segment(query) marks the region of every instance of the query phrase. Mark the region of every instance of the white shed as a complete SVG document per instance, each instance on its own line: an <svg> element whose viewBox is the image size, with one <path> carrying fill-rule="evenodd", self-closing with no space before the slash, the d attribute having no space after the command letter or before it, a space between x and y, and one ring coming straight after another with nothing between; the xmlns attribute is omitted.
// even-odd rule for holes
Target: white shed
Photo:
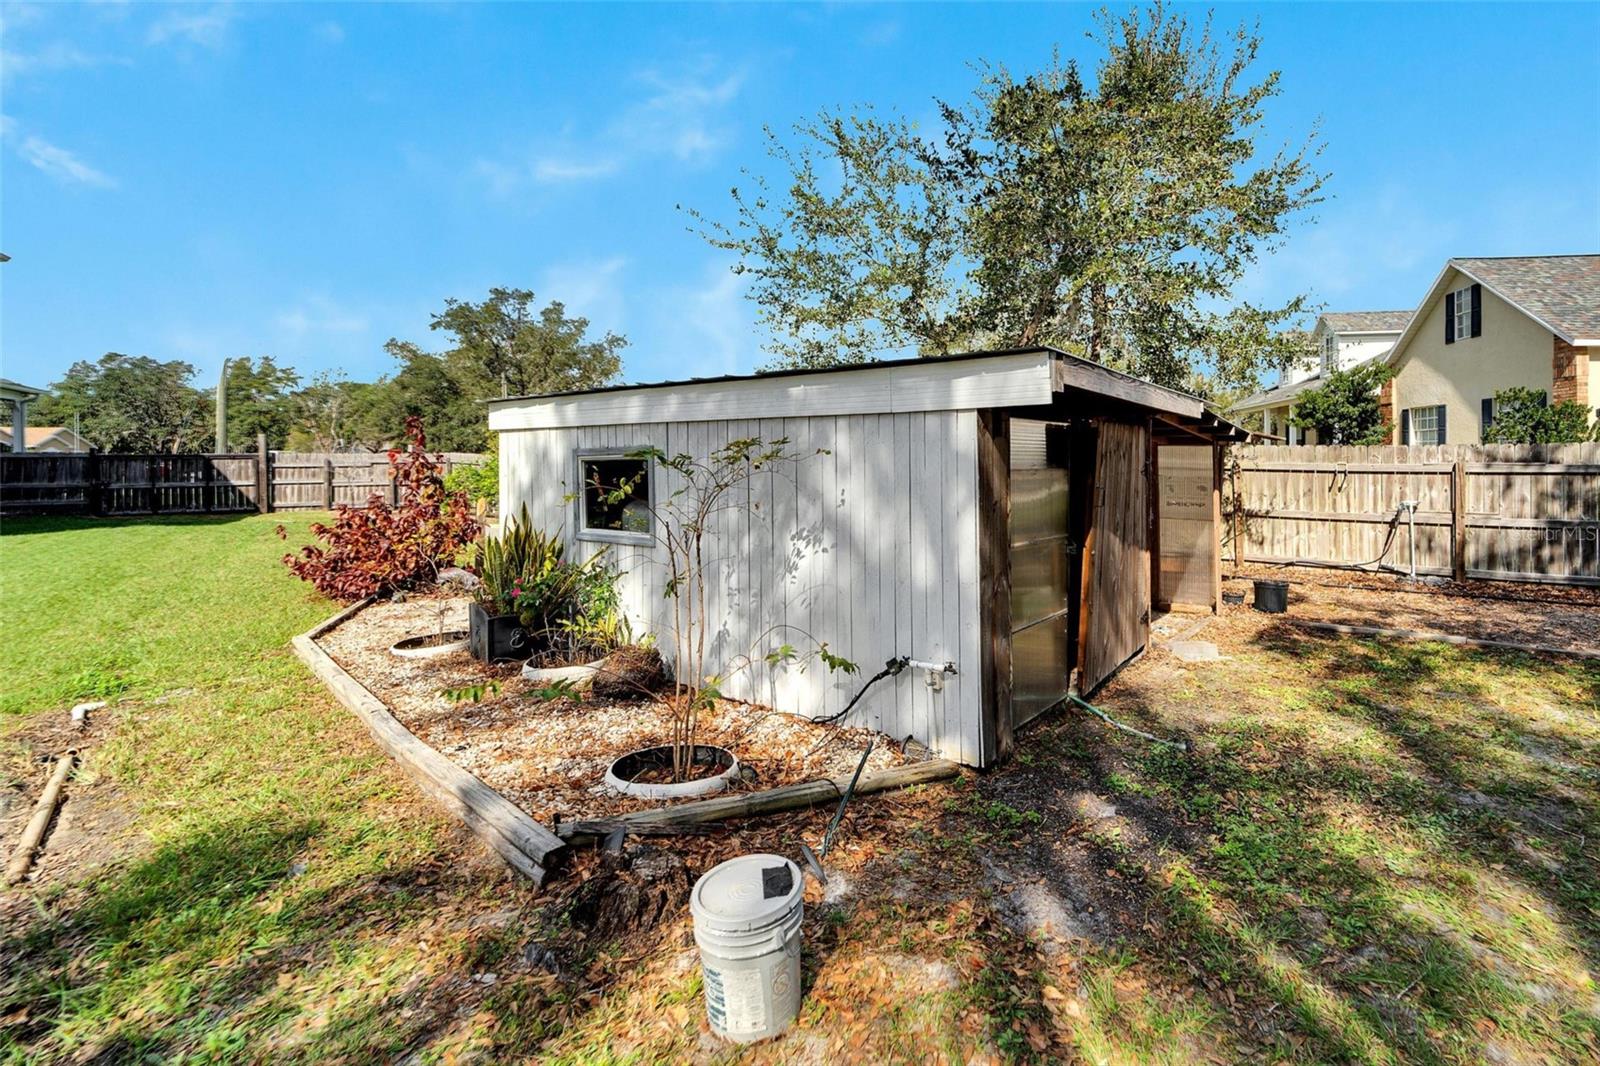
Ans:
<svg viewBox="0 0 1600 1066"><path fill-rule="evenodd" d="M922 742L943 756L974 766L989 766L1009 753L1014 728L1062 700L1074 683L1086 694L1145 645L1155 589L1203 589L1203 603L1216 607L1217 441L1243 438L1243 431L1216 418L1194 397L1146 383L1052 349L1034 348L823 369L617 387L491 401L488 426L499 435L500 515L516 516L525 505L534 525L563 532L569 550L585 557L604 546L621 572L625 606L637 630L669 632L665 553L648 533L593 503L579 490L598 463L647 462L629 454L644 447L704 457L732 440L786 440L799 461L763 471L749 483L749 504L722 512L715 534L714 664L750 651L763 634L803 631L861 665L859 675L760 664L729 681L729 695L808 716L832 715L885 661L903 656L928 664L953 664L953 674L914 668L876 685L851 713L850 722ZM1183 579L1158 548L1157 445L1185 443L1208 450L1212 479L1210 536L1201 539L1204 580ZM663 498L673 490L672 471L651 469L640 488ZM1196 544L1192 508L1184 539Z"/></svg>

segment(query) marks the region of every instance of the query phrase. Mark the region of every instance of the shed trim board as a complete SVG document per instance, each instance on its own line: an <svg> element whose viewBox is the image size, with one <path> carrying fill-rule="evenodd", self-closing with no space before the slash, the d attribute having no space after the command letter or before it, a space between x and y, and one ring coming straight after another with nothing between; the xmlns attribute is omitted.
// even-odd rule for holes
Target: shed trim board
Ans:
<svg viewBox="0 0 1600 1066"><path fill-rule="evenodd" d="M657 422L720 421L733 417L754 418L895 413L944 410L967 410L1050 404L1055 391L1072 387L1190 418L1203 417L1204 405L1198 398L1146 382L1051 348L1033 348L992 353L899 360L832 368L769 372L757 375L622 386L488 401L490 431Z"/></svg>
<svg viewBox="0 0 1600 1066"><path fill-rule="evenodd" d="M936 677L917 667L880 682L855 706L848 723L916 739L947 759L985 767L1006 756L1012 744L1010 492L1013 418L1075 425L1091 456L1097 426L1107 426L1126 455L1121 476L1138 476L1157 413L1163 443L1242 438L1244 432L1208 413L1199 401L1046 348L982 355L494 401L489 426L499 432L500 514L515 517L525 505L533 525L561 533L571 558L587 559L602 551L621 574L621 603L637 633L670 634L665 552L658 544L598 543L578 536L575 455L647 448L704 459L734 439L785 440L793 460L765 467L744 484L738 504L713 517L710 656L729 696L812 717L837 714L882 663L903 656L926 663L955 663L955 673ZM1138 526L1114 532L1107 544L1127 545L1118 573L1142 566L1144 578L1096 581L1096 596L1114 597L1085 612L1072 602L1071 644L1078 648L1089 627L1114 626L1114 639L1096 642L1096 682L1144 642L1151 608L1146 501L1156 489L1133 487L1113 520ZM815 658L801 666L766 663L763 641L808 651L821 641L860 666L857 674L829 673ZM657 507L681 487L680 476L657 463L651 477ZM1072 536L1088 542L1087 494L1079 494ZM1051 462L1082 465L1079 449L1062 448Z"/></svg>

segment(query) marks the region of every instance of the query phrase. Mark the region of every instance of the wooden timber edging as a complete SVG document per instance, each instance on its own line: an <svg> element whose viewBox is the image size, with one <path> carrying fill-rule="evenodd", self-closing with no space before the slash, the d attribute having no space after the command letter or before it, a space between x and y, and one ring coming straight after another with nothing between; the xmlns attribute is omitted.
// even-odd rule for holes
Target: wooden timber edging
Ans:
<svg viewBox="0 0 1600 1066"><path fill-rule="evenodd" d="M427 745L401 723L378 698L352 677L316 643L316 639L370 604L370 598L349 607L292 640L295 653L328 688L339 701L362 721L379 745L405 770L421 791L458 818L516 869L540 886L552 861L565 849L566 843L492 788Z"/></svg>
<svg viewBox="0 0 1600 1066"><path fill-rule="evenodd" d="M1286 622L1298 627L1326 633L1418 642L1440 642L1456 645L1533 653L1568 656L1586 659L1600 659L1600 648L1572 647L1521 643L1456 635L1437 632L1324 622L1285 617Z"/></svg>
<svg viewBox="0 0 1600 1066"><path fill-rule="evenodd" d="M606 824L628 831L647 831L653 828L693 825L809 807L837 801L849 787L851 775L842 775L759 791L718 797L666 807L644 810L605 820ZM952 778L959 773L959 765L946 759L932 759L883 770L863 773L853 792L857 796ZM573 831L565 836L570 843L586 843L598 838L595 834ZM557 822L557 832L561 833L562 823Z"/></svg>

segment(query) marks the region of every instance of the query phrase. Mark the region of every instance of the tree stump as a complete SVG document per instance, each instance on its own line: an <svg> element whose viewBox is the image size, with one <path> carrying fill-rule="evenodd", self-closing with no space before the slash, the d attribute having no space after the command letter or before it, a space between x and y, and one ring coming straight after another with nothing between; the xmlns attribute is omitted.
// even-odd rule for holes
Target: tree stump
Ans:
<svg viewBox="0 0 1600 1066"><path fill-rule="evenodd" d="M568 913L573 924L602 939L650 929L687 904L692 885L692 878L682 858L674 852L642 845L628 850L613 870L601 872L578 888Z"/></svg>

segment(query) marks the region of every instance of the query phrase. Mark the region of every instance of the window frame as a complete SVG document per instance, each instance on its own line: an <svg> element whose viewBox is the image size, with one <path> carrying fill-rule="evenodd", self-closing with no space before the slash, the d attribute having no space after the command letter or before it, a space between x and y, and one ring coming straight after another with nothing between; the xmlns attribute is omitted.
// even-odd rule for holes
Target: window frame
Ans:
<svg viewBox="0 0 1600 1066"><path fill-rule="evenodd" d="M1337 369L1339 348L1337 334L1330 331L1324 335L1322 346L1322 366L1324 374L1331 373Z"/></svg>
<svg viewBox="0 0 1600 1066"><path fill-rule="evenodd" d="M622 544L652 546L656 543L654 507L656 496L655 463L651 457L638 455L637 451L647 446L641 445L636 448L580 448L575 451L573 460L577 488L574 494L574 535L577 540ZM644 489L647 506L648 529L642 531L614 530L587 526L585 463L602 460L630 460L644 463Z"/></svg>
<svg viewBox="0 0 1600 1066"><path fill-rule="evenodd" d="M1453 293L1454 329L1454 337L1457 342L1472 338L1473 286L1469 283Z"/></svg>
<svg viewBox="0 0 1600 1066"><path fill-rule="evenodd" d="M1442 440L1437 439L1439 435L1438 413L1445 405L1438 404L1410 407L1410 444L1421 446L1443 444ZM1430 435L1434 438L1426 441L1420 440L1420 422L1419 415L1424 412L1428 413L1433 419Z"/></svg>

